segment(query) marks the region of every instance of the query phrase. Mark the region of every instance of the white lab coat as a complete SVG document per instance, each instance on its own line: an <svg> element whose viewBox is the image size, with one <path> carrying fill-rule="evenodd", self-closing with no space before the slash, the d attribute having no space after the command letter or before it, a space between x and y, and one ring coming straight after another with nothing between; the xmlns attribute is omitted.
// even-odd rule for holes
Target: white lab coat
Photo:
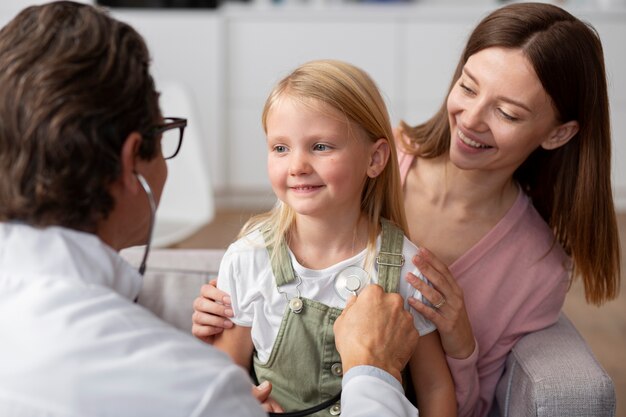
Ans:
<svg viewBox="0 0 626 417"><path fill-rule="evenodd" d="M123 417L221 416L237 417L266 415L250 393L252 385L246 373L228 359L226 355L165 323L134 302L141 285L141 278L134 269L94 235L56 227L40 229L17 223L0 223L0 417L83 417L100 416ZM378 375L362 375L357 367L352 376L348 371L342 400L343 416L414 416L418 413L404 398L400 390Z"/></svg>

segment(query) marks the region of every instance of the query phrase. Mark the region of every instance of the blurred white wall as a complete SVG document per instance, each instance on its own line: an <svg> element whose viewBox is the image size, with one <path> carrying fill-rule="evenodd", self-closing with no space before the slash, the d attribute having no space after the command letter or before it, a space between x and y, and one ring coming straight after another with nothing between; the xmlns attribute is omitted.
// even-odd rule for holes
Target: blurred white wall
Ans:
<svg viewBox="0 0 626 417"><path fill-rule="evenodd" d="M0 0L0 26L3 26L10 20L20 11L28 6L46 3L48 1L27 0ZM72 0L77 2L89 4L94 4L96 0Z"/></svg>
<svg viewBox="0 0 626 417"><path fill-rule="evenodd" d="M210 181L216 192L216 207L269 206L274 200L266 173L266 154L260 116L266 95L277 80L299 64L312 59L333 58L349 61L368 71L378 83L387 101L393 124L403 119L410 123L424 121L442 103L451 74L469 31L488 11L503 4L494 0L415 0L411 3L393 4L357 4L352 0L281 0L286 4L270 5L271 0L251 0L251 3L230 2L214 10L176 10L112 9L114 16L133 25L145 38L153 58L152 70L157 86L171 82L179 83L189 91L195 116L189 121L198 131ZM626 0L568 0L559 3L595 26L603 41L609 81L614 144L613 165L614 188L619 209L626 209L626 142L622 137L626 127L626 78L620 75L626 73ZM22 8L42 1L16 0L0 0L0 24L4 24ZM326 7L323 3L346 2ZM96 0L82 0L87 4Z"/></svg>

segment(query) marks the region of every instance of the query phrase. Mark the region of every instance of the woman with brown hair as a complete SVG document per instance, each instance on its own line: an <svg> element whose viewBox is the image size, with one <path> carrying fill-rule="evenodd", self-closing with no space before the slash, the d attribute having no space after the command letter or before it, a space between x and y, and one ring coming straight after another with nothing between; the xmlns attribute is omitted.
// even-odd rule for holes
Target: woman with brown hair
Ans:
<svg viewBox="0 0 626 417"><path fill-rule="evenodd" d="M584 283L588 302L599 304L616 296L620 279L619 245L610 181L611 144L607 89L602 46L595 30L559 7L540 3L519 3L497 9L482 20L470 36L459 63L445 103L432 119L414 128L403 122L397 132L405 207L411 240L425 249L413 260L434 286L428 287L410 275L406 277L433 306L413 301L410 305L437 326L454 380L460 416L485 416L491 408L496 384L502 373L508 353L521 336L556 323L572 278L580 275ZM225 324L208 313L224 315L225 306L213 304L205 298L224 300L224 295L205 285L195 304L194 335L207 340Z"/></svg>

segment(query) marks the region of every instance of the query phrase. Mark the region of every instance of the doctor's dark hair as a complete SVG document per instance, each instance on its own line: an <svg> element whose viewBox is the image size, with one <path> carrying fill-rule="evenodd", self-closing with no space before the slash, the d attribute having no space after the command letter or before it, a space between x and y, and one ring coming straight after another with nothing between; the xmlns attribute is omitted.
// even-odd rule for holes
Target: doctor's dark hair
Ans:
<svg viewBox="0 0 626 417"><path fill-rule="evenodd" d="M36 226L58 225L93 233L98 222L108 216L115 204L108 188L121 173L120 156L123 143L131 132L148 132L160 116L157 93L149 70L149 54L143 38L131 27L110 17L105 11L89 5L64 1L26 8L0 31L0 221L17 220ZM143 159L152 159L158 152L156 140L143 140L137 155Z"/></svg>
<svg viewBox="0 0 626 417"><path fill-rule="evenodd" d="M620 275L620 251L611 184L611 141L607 85L602 45L598 34L593 28L559 7L543 3L518 3L497 9L484 18L472 32L456 69L449 91L454 88L469 57L487 48L496 47L519 50L526 56L551 101L559 122L578 121L579 132L566 144L553 150L537 149L519 166L513 176L532 200L534 206L554 232L556 240L573 259L574 267L573 276L580 275L583 279L587 301L597 304L613 298L618 294ZM402 131L409 140L406 151L424 158L432 158L448 153L451 139L447 108L445 101L435 116L425 123L412 127L405 123L401 124Z"/></svg>

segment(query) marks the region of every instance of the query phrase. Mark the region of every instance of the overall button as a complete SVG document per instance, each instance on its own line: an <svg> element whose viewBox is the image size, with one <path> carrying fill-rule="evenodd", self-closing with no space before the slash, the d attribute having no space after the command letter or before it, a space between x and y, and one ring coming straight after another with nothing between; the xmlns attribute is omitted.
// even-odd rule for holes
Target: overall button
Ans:
<svg viewBox="0 0 626 417"><path fill-rule="evenodd" d="M342 364L340 363L334 363L331 367L331 371L333 375L337 376L341 376L343 375Z"/></svg>
<svg viewBox="0 0 626 417"><path fill-rule="evenodd" d="M341 414L341 408L340 403L337 403L330 407L329 412L332 416L337 416Z"/></svg>
<svg viewBox="0 0 626 417"><path fill-rule="evenodd" d="M289 307L293 313L299 314L303 309L303 302L300 298L296 297L295 297L290 300L289 301Z"/></svg>

